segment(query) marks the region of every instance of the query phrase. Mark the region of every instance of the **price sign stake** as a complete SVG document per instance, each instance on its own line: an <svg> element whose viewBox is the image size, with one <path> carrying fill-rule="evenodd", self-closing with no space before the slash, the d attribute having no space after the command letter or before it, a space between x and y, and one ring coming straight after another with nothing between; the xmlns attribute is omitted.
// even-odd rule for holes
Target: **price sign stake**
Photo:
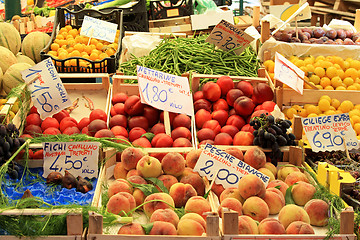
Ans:
<svg viewBox="0 0 360 240"><path fill-rule="evenodd" d="M66 170L76 177L79 176L91 178L98 176L98 168L99 142L46 142L42 144L44 152L43 154L44 158L44 162L43 169L44 170L43 177L45 178L52 172L59 172L63 174Z"/></svg>
<svg viewBox="0 0 360 240"><path fill-rule="evenodd" d="M53 64L51 58L48 58L28 69L21 72L23 78L26 84L28 84L28 88L31 93L32 100L35 106L38 110L42 119L49 117L55 114L68 107L72 104L62 83L54 65Z"/></svg>
<svg viewBox="0 0 360 240"><path fill-rule="evenodd" d="M137 77L139 85L139 89L141 100L141 102L152 106L158 109L171 112L180 113L186 114L192 116L194 115L193 103L192 94L191 95L188 79L185 77L181 77L174 75L155 70L140 66L137 66Z"/></svg>
<svg viewBox="0 0 360 240"><path fill-rule="evenodd" d="M113 23L108 22L94 18L88 16L84 16L84 19L81 28L80 35L82 35L86 36L90 38L94 38L102 40L109 42L114 42L115 40L118 25Z"/></svg>
<svg viewBox="0 0 360 240"><path fill-rule="evenodd" d="M208 180L215 180L215 184L220 184L224 186L224 188L237 187L240 179L244 176L249 174L253 174L260 178L264 183L266 187L270 178L266 175L251 167L251 166L229 154L207 143L204 148L193 170L196 171L202 176L206 176Z"/></svg>
<svg viewBox="0 0 360 240"><path fill-rule="evenodd" d="M222 50L229 51L235 48L240 48L233 51L239 56L245 49L254 39L253 37L242 31L232 24L222 19L219 24L215 26L206 41L213 44Z"/></svg>
<svg viewBox="0 0 360 240"><path fill-rule="evenodd" d="M344 114L339 114L316 117L308 118L302 118L302 123L304 131L312 149L314 152L325 151L335 151L340 150L345 151L344 140L348 150L359 148L359 144L354 130L351 125L350 118L348 113L342 113Z"/></svg>

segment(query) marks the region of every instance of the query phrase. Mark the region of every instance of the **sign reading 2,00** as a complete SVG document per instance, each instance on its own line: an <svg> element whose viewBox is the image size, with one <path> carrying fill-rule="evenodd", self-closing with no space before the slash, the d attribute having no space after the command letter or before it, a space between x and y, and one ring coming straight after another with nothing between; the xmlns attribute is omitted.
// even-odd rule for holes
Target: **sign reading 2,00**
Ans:
<svg viewBox="0 0 360 240"><path fill-rule="evenodd" d="M238 183L239 179L239 178L236 174L232 173L227 169L226 169L223 168L218 170L216 178L220 180L224 180L225 181L229 184L231 184L233 185ZM205 163L205 167L200 168L200 171L203 171L206 176L209 176L209 179L213 179L212 178L215 172L216 175L216 172L211 169L214 164L214 161L212 160L207 160Z"/></svg>

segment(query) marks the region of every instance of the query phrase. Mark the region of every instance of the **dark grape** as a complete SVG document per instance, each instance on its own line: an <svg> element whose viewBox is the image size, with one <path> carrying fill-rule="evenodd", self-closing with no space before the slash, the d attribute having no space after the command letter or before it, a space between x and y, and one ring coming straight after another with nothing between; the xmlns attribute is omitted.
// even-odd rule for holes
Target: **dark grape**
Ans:
<svg viewBox="0 0 360 240"><path fill-rule="evenodd" d="M258 134L258 130L254 130L253 135L256 137Z"/></svg>
<svg viewBox="0 0 360 240"><path fill-rule="evenodd" d="M269 123L274 123L275 119L274 116L270 115L266 117L268 118L267 119Z"/></svg>
<svg viewBox="0 0 360 240"><path fill-rule="evenodd" d="M25 143L25 139L21 138L18 138L20 143L20 146L24 144Z"/></svg>
<svg viewBox="0 0 360 240"><path fill-rule="evenodd" d="M267 140L266 143L266 148L271 148L273 143L269 140Z"/></svg>
<svg viewBox="0 0 360 240"><path fill-rule="evenodd" d="M277 142L273 142L272 147L271 147L273 152L277 151L279 148L279 144Z"/></svg>
<svg viewBox="0 0 360 240"><path fill-rule="evenodd" d="M6 136L7 133L6 128L4 125L0 125L0 136Z"/></svg>
<svg viewBox="0 0 360 240"><path fill-rule="evenodd" d="M4 152L4 153L9 151L10 149L10 144L8 142L4 142L4 144L2 145Z"/></svg>
<svg viewBox="0 0 360 240"><path fill-rule="evenodd" d="M252 127L256 130L257 130L261 127L259 125L255 125Z"/></svg>
<svg viewBox="0 0 360 240"><path fill-rule="evenodd" d="M274 134L270 133L269 134L269 140L272 142L276 142L276 138Z"/></svg>
<svg viewBox="0 0 360 240"><path fill-rule="evenodd" d="M11 149L13 146L13 139L11 137L7 136L5 138L8 143L9 143Z"/></svg>
<svg viewBox="0 0 360 240"><path fill-rule="evenodd" d="M292 127L292 122L290 120L286 119L285 122L287 122L290 128L291 125Z"/></svg>
<svg viewBox="0 0 360 240"><path fill-rule="evenodd" d="M287 141L283 135L278 135L276 138L279 145L280 146L285 146L287 143Z"/></svg>
<svg viewBox="0 0 360 240"><path fill-rule="evenodd" d="M270 138L270 133L269 132L265 132L264 134L264 138L267 140L271 139Z"/></svg>
<svg viewBox="0 0 360 240"><path fill-rule="evenodd" d="M8 123L10 124L7 124L6 128L8 132L9 133L13 133L15 131L16 127L13 123Z"/></svg>
<svg viewBox="0 0 360 240"><path fill-rule="evenodd" d="M12 155L11 152L7 151L9 152L5 152L4 156L6 160L10 159Z"/></svg>
<svg viewBox="0 0 360 240"><path fill-rule="evenodd" d="M251 126L255 126L255 120L254 122L253 120L249 122L250 127Z"/></svg>
<svg viewBox="0 0 360 240"><path fill-rule="evenodd" d="M17 172L14 168L13 170L10 170L9 175L10 178L13 179L18 179L19 176L18 171Z"/></svg>
<svg viewBox="0 0 360 240"><path fill-rule="evenodd" d="M296 138L294 134L293 133L289 133L288 135L291 140L295 140Z"/></svg>
<svg viewBox="0 0 360 240"><path fill-rule="evenodd" d="M13 147L16 148L16 149L20 147L20 142L18 138L14 138L13 141Z"/></svg>
<svg viewBox="0 0 360 240"><path fill-rule="evenodd" d="M272 134L275 135L277 135L277 133L272 127L268 127L267 131Z"/></svg>
<svg viewBox="0 0 360 240"><path fill-rule="evenodd" d="M263 113L261 115L260 113L260 118L265 118L266 115Z"/></svg>
<svg viewBox="0 0 360 240"><path fill-rule="evenodd" d="M255 137L253 141L253 145L259 146L260 144L260 139L259 141L260 138L259 137Z"/></svg>
<svg viewBox="0 0 360 240"><path fill-rule="evenodd" d="M16 164L14 164L13 168L17 171L19 172L20 170L19 166Z"/></svg>
<svg viewBox="0 0 360 240"><path fill-rule="evenodd" d="M260 129L259 132L259 134L257 134L261 137L264 137L265 131L264 129Z"/></svg>
<svg viewBox="0 0 360 240"><path fill-rule="evenodd" d="M291 126L287 123L289 122L283 121L281 122L280 123L281 127L287 129Z"/></svg>
<svg viewBox="0 0 360 240"><path fill-rule="evenodd" d="M283 130L279 127L276 125L272 125L271 128L275 130L278 135L279 135L283 134Z"/></svg>
<svg viewBox="0 0 360 240"><path fill-rule="evenodd" d="M3 148L4 147L0 146L0 156L4 156L4 153Z"/></svg>

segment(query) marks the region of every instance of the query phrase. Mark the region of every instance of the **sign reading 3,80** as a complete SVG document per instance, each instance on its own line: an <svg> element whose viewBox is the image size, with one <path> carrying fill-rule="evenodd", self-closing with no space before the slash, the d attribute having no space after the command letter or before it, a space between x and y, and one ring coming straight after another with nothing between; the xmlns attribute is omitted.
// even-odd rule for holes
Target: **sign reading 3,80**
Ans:
<svg viewBox="0 0 360 240"><path fill-rule="evenodd" d="M260 178L264 183L266 187L270 178L266 175L253 168L249 165L242 161L210 144L206 144L194 168L201 176L205 176L209 180L215 179L215 183L220 184L224 186L224 188L236 187L240 179L245 175L249 174L253 174Z"/></svg>
<svg viewBox="0 0 360 240"><path fill-rule="evenodd" d="M47 177L49 173L54 172L59 172L63 174L66 170L76 177L79 176L86 177L90 178L97 177L98 173L98 164L99 142L43 142L44 158L44 163L43 168L44 172L43 177Z"/></svg>
<svg viewBox="0 0 360 240"><path fill-rule="evenodd" d="M31 97L34 105L38 110L42 119L49 117L53 115L70 106L71 106L71 102L64 87L56 70L52 62L51 58L48 58L26 70L21 72L23 80L28 84L28 88L31 93Z"/></svg>

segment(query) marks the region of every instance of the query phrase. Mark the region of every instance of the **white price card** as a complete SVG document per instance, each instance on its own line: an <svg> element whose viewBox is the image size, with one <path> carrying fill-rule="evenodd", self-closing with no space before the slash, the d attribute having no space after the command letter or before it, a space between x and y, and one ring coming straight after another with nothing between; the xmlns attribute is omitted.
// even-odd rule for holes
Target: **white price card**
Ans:
<svg viewBox="0 0 360 240"><path fill-rule="evenodd" d="M359 148L359 144L354 130L351 125L350 118L348 113L342 113L344 114L339 114L323 116L307 118L302 118L302 123L304 131L312 149L314 152L325 151L330 151L345 150L344 141L348 150L355 149Z"/></svg>
<svg viewBox="0 0 360 240"><path fill-rule="evenodd" d="M302 95L303 93L303 87L304 81L301 79L304 79L305 75L305 73L300 69L276 51L275 56L275 57L274 79L275 79L287 85Z"/></svg>
<svg viewBox="0 0 360 240"><path fill-rule="evenodd" d="M244 176L249 174L253 174L260 178L264 183L267 187L270 177L264 174L242 161L229 154L224 151L213 146L207 143L204 148L193 170L197 172L202 176L206 177L208 180L212 180L215 178L215 184L221 184L225 188L236 187L237 189L239 180ZM216 179L215 177L216 173L217 173Z"/></svg>
<svg viewBox="0 0 360 240"><path fill-rule="evenodd" d="M28 69L21 72L23 78L26 84L28 84L28 88L31 93L31 97L35 107L37 108L41 118L43 119L51 116L70 106L72 104L57 72L55 67L50 57L35 65Z"/></svg>
<svg viewBox="0 0 360 240"><path fill-rule="evenodd" d="M234 25L222 19L221 22L215 26L206 41L213 44L219 48L225 51L229 51L235 48L242 47L233 51L239 56L245 49L254 39L253 37L244 32L239 29Z"/></svg>
<svg viewBox="0 0 360 240"><path fill-rule="evenodd" d="M45 178L52 172L59 172L64 174L65 170L69 171L75 177L79 176L84 177L92 178L98 176L98 162L99 150L100 142L44 142L42 144L44 152L43 151L44 160L43 171L44 169L43 177Z"/></svg>
<svg viewBox="0 0 360 240"><path fill-rule="evenodd" d="M192 95L190 91L189 82L186 77L181 77L174 75L155 70L140 66L137 66L137 76L141 101L141 102L152 106L158 109L171 112L180 113L186 114L192 116L194 115L194 109Z"/></svg>
<svg viewBox="0 0 360 240"><path fill-rule="evenodd" d="M118 25L117 24L108 22L94 18L88 16L84 16L84 19L81 28L80 35L83 35L92 38L103 40L109 42L114 42L115 40Z"/></svg>

